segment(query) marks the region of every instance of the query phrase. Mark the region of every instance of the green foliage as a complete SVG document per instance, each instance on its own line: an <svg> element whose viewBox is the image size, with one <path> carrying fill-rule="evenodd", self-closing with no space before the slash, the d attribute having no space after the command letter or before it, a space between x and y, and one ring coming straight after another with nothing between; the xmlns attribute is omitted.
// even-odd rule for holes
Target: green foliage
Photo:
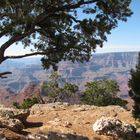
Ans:
<svg viewBox="0 0 140 140"><path fill-rule="evenodd" d="M118 105L124 107L126 106L128 102L127 101L117 97L116 97L112 99L112 105Z"/></svg>
<svg viewBox="0 0 140 140"><path fill-rule="evenodd" d="M13 102L13 106L18 109L20 109L20 106L18 102Z"/></svg>
<svg viewBox="0 0 140 140"><path fill-rule="evenodd" d="M19 103L15 102L14 101L13 106L17 108L18 109L27 109L31 107L35 104L39 103L39 99L36 97L32 97L34 98L30 98L24 99L23 103L20 105Z"/></svg>
<svg viewBox="0 0 140 140"><path fill-rule="evenodd" d="M117 98L117 92L119 91L119 87L116 81L112 80L98 80L100 81L89 82L85 85L86 87L84 94L81 98L81 102L85 104L101 106L114 105L116 105L125 106L127 102L122 100L123 99Z"/></svg>
<svg viewBox="0 0 140 140"><path fill-rule="evenodd" d="M65 83L63 89L62 87L61 99L66 100L67 100L72 97L74 97L74 96L79 89L77 85L69 83Z"/></svg>
<svg viewBox="0 0 140 140"><path fill-rule="evenodd" d="M7 59L18 58L35 55L39 54L43 56L42 61L44 68L48 68L51 66L55 69L57 68L56 64L62 60L69 60L73 62L77 61L81 62L88 61L92 53L96 48L98 46L103 47L103 42L107 40L107 34L111 33L110 31L118 26L118 21L126 21L127 19L132 13L129 7L131 0L68 0L2 0L0 4L0 37L7 36L6 41L0 47L0 64ZM15 56L5 56L5 51L15 43L17 43L21 41L25 48L28 47L34 46L33 53L27 55Z"/></svg>
<svg viewBox="0 0 140 140"><path fill-rule="evenodd" d="M47 83L44 83L43 87L42 87L44 91L45 91L47 96L49 97L50 101L50 102L54 102L58 101L62 102L71 97L75 95L75 94L78 90L78 86L77 86L74 84L69 83L67 82L63 84L65 85L61 86L59 85L59 81L61 77L61 76L56 73L52 73L54 74L51 74L49 78L51 80Z"/></svg>
<svg viewBox="0 0 140 140"><path fill-rule="evenodd" d="M48 83L44 83L42 87L42 88L46 93L50 100L50 102L56 102L54 101L59 100L60 95L62 91L61 87L59 86L59 82L58 82L60 78L60 77L61 76L56 73L52 73L49 77L50 81Z"/></svg>
<svg viewBox="0 0 140 140"><path fill-rule="evenodd" d="M132 113L134 118L136 119L140 119L140 54L139 52L138 62L136 66L136 68L131 70L131 79L129 79L128 85L130 89L129 92L129 96L133 99L134 103L133 109Z"/></svg>

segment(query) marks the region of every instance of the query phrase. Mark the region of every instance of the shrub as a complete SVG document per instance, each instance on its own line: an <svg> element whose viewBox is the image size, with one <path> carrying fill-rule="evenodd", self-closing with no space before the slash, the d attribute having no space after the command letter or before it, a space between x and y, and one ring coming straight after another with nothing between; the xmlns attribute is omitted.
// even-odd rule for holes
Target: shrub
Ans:
<svg viewBox="0 0 140 140"><path fill-rule="evenodd" d="M127 101L117 97L116 97L112 99L112 105L118 105L124 107L126 106L128 102Z"/></svg>
<svg viewBox="0 0 140 140"><path fill-rule="evenodd" d="M85 91L82 97L81 98L81 102L85 104L100 106L115 105L125 106L127 103L127 102L117 97L117 94L119 90L119 87L116 81L112 80L98 80L100 81L89 82L85 85L86 87Z"/></svg>
<svg viewBox="0 0 140 140"><path fill-rule="evenodd" d="M23 103L20 105L19 103L15 102L14 101L13 106L17 108L18 109L28 109L34 105L35 104L39 103L39 99L36 97L32 97L34 98L30 98L24 99Z"/></svg>

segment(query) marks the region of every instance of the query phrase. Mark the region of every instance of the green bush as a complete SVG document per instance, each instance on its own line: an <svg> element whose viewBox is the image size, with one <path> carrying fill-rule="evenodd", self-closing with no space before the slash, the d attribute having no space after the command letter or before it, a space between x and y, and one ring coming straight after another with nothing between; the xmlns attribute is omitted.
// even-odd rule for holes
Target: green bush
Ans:
<svg viewBox="0 0 140 140"><path fill-rule="evenodd" d="M15 108L20 109L20 106L18 102L14 102L13 105Z"/></svg>
<svg viewBox="0 0 140 140"><path fill-rule="evenodd" d="M81 98L81 103L92 105L100 106L115 105L125 106L127 103L127 101L125 101L117 97L117 94L119 90L119 87L116 81L112 80L97 80L99 81L89 82L85 85L86 87L85 91L82 97Z"/></svg>
<svg viewBox="0 0 140 140"><path fill-rule="evenodd" d="M60 95L60 101L65 102L69 102L71 98L74 98L76 94L79 89L77 85L73 84L67 82L67 84L66 82L62 88L62 91Z"/></svg>
<svg viewBox="0 0 140 140"><path fill-rule="evenodd" d="M23 103L20 105L19 103L15 102L14 101L13 106L17 108L18 109L28 109L34 105L35 104L39 103L39 99L36 97L32 97L34 98L30 98L24 99Z"/></svg>
<svg viewBox="0 0 140 140"><path fill-rule="evenodd" d="M117 97L115 98L113 98L112 103L112 105L118 105L124 107L126 106L128 102L127 101Z"/></svg>

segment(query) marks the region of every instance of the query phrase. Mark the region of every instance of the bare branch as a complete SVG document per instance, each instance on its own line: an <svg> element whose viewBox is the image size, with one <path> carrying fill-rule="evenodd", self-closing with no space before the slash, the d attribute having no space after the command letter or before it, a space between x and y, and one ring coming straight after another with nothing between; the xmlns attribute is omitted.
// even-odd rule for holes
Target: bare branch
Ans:
<svg viewBox="0 0 140 140"><path fill-rule="evenodd" d="M23 54L25 55L12 56L7 56L3 57L6 59L4 60L9 59L14 59L27 57L31 56L40 55L45 55L47 53L43 52L33 52L35 53Z"/></svg>
<svg viewBox="0 0 140 140"><path fill-rule="evenodd" d="M66 15L74 21L74 22L79 23L77 22L81 23L81 20L77 20L76 18L71 15Z"/></svg>
<svg viewBox="0 0 140 140"><path fill-rule="evenodd" d="M13 73L8 71L6 72L4 72L0 73L0 78L6 78L8 77L4 75L11 74Z"/></svg>

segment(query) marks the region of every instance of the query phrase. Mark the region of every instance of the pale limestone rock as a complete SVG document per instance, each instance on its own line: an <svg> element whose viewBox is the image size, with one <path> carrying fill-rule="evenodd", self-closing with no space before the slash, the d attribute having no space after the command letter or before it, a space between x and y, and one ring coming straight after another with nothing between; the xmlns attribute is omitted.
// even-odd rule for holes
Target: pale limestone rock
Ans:
<svg viewBox="0 0 140 140"><path fill-rule="evenodd" d="M102 117L96 121L93 126L93 130L97 133L101 135L107 135L117 137L121 138L120 137L124 138L128 140L130 139L132 140L134 139L136 134L136 130L134 126L130 124L125 124L127 123L122 122L118 119L111 117Z"/></svg>
<svg viewBox="0 0 140 140"><path fill-rule="evenodd" d="M25 123L27 118L30 114L29 110L18 109L10 108L0 107L0 117L9 119L10 118L18 119L19 120L23 123Z"/></svg>
<svg viewBox="0 0 140 140"><path fill-rule="evenodd" d="M48 140L48 135L40 134L34 133L30 133L32 134L28 134L27 138L30 140Z"/></svg>
<svg viewBox="0 0 140 140"><path fill-rule="evenodd" d="M7 108L3 106L0 106L0 127L8 128L9 129L15 132L19 132L22 131L22 130L24 127L23 123L25 123L27 118L28 117L30 113L29 114L29 110L24 110L20 109L22 110L11 108Z"/></svg>
<svg viewBox="0 0 140 140"><path fill-rule="evenodd" d="M15 132L19 132L23 130L22 129L24 128L24 126L21 121L20 121L17 119L10 119L0 118L0 127L8 128L9 129Z"/></svg>

